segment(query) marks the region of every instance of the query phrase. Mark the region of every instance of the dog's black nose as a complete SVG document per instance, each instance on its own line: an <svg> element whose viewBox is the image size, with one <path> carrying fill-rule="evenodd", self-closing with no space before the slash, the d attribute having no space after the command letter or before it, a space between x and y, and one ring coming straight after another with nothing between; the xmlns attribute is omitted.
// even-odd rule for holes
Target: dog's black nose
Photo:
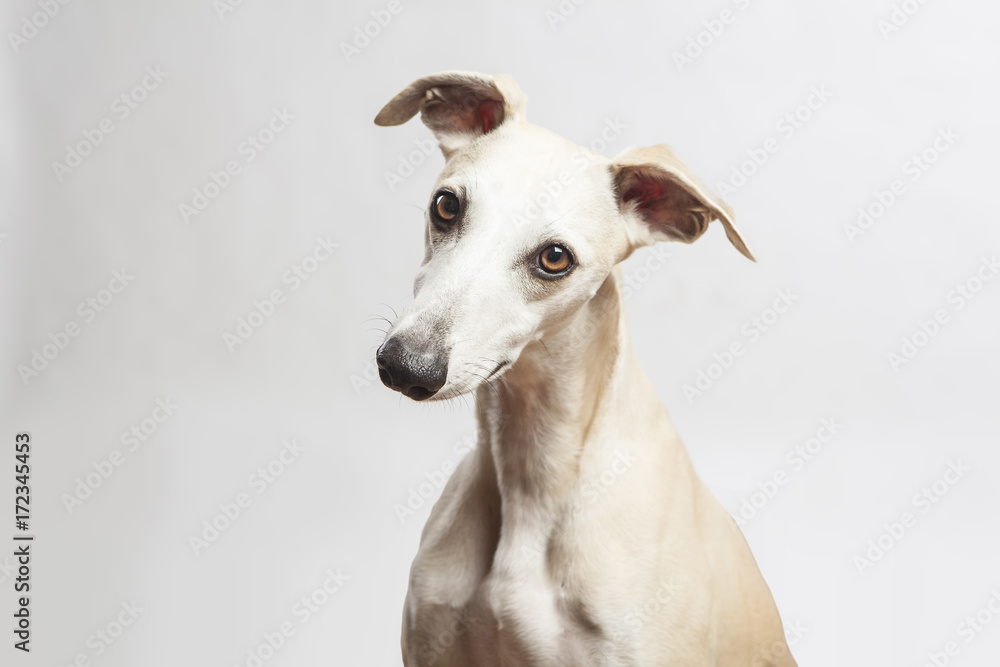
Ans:
<svg viewBox="0 0 1000 667"><path fill-rule="evenodd" d="M448 356L443 354L407 348L398 337L394 335L379 348L376 358L380 379L386 387L400 392L410 398L418 401L428 399L444 386L447 378L448 366Z"/></svg>

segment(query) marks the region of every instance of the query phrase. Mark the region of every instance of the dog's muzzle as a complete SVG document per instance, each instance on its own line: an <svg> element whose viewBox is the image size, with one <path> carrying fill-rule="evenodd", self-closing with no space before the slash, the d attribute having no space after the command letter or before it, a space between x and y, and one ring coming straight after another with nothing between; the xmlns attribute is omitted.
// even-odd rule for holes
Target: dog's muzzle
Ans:
<svg viewBox="0 0 1000 667"><path fill-rule="evenodd" d="M418 349L419 347L405 344L398 336L393 336L380 347L376 356L380 379L386 387L398 391L411 399L419 401L428 399L440 390L446 382L448 370L448 354L435 351Z"/></svg>

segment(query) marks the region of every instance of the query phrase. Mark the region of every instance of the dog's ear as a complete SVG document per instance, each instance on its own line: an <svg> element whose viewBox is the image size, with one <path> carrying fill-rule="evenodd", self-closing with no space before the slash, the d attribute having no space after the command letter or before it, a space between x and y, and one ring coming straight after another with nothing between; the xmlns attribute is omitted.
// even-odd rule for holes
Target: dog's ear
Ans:
<svg viewBox="0 0 1000 667"><path fill-rule="evenodd" d="M490 75L471 72L447 71L418 79L387 103L374 119L379 126L391 126L403 124L419 112L423 121L436 135L446 158L454 151L476 138L492 131L503 124L524 121L526 98L513 79L507 75Z"/></svg>
<svg viewBox="0 0 1000 667"><path fill-rule="evenodd" d="M626 149L613 160L611 168L616 197L623 216L637 223L633 230L633 242L637 247L659 241L672 240L691 243L704 233L711 221L718 219L723 224L728 240L747 258L756 261L734 225L732 209L704 185L682 161L666 145Z"/></svg>

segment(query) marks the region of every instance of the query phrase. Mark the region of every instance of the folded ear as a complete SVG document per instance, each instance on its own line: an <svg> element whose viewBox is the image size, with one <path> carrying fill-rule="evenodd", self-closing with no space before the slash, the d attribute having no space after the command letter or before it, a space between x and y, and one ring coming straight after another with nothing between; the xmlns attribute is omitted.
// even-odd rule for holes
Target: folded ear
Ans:
<svg viewBox="0 0 1000 667"><path fill-rule="evenodd" d="M404 123L420 112L422 121L435 133L446 157L458 148L506 123L524 121L526 98L513 79L507 75L490 75L473 72L447 71L418 79L387 103L375 118L375 124L382 126L392 126Z"/></svg>
<svg viewBox="0 0 1000 667"><path fill-rule="evenodd" d="M756 261L734 225L732 209L716 195L710 191L667 146L658 145L650 147L626 149L613 160L611 167L616 196L623 215L637 223L634 235L635 245L645 245L658 241L673 240L691 243L704 233L711 221L718 219L723 223L728 240L747 258Z"/></svg>

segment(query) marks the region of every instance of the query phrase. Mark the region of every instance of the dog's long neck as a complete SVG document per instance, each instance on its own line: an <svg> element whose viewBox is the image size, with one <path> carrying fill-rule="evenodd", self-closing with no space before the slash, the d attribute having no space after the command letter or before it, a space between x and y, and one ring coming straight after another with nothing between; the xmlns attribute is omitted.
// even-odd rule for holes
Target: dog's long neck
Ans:
<svg viewBox="0 0 1000 667"><path fill-rule="evenodd" d="M613 409L610 394L622 385L622 377L630 370L632 356L617 272L612 273L594 297L559 330L528 345L502 380L480 388L476 394L482 456L490 456L500 494L504 530L516 530L528 540L544 540L554 518L565 511L566 500L581 477L581 458L593 425L603 410ZM519 544L519 549L544 551L544 544Z"/></svg>

